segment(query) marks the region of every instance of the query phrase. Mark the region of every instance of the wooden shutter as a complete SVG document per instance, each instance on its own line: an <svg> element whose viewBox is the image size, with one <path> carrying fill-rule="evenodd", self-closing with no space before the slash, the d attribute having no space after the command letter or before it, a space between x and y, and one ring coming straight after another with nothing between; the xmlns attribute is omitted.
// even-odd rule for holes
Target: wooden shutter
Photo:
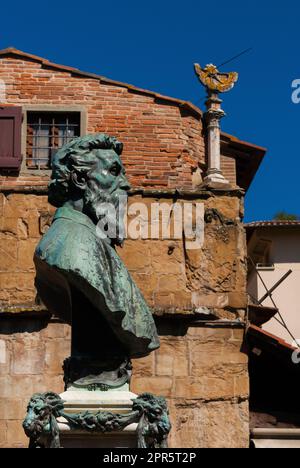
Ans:
<svg viewBox="0 0 300 468"><path fill-rule="evenodd" d="M0 107L0 168L17 170L20 168L22 159L21 152L21 136L22 114L22 107Z"/></svg>

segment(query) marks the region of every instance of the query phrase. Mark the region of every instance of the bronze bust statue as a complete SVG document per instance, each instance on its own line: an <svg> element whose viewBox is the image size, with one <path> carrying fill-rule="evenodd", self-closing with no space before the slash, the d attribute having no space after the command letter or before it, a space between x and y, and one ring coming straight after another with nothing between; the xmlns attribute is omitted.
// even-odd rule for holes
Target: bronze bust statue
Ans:
<svg viewBox="0 0 300 468"><path fill-rule="evenodd" d="M40 298L51 312L72 326L72 346L71 357L65 361L65 384L92 389L96 388L105 389L119 387L128 381L130 376L130 359L145 356L160 346L153 317L141 293L115 250L115 245L123 242L124 233L121 216L116 227L116 234L114 238L101 238L97 232L97 223L102 220L104 203L111 203L116 209L117 213L120 209L119 202L121 197L125 198L130 187L120 157L123 145L116 139L102 133L76 138L61 148L54 157L52 167L52 175L49 187L49 202L57 208L52 224L37 246L34 257L36 269L36 285Z"/></svg>

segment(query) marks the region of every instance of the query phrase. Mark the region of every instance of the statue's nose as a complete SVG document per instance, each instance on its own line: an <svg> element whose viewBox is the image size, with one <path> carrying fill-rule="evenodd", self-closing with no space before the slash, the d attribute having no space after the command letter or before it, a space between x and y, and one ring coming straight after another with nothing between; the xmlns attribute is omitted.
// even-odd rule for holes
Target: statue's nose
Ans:
<svg viewBox="0 0 300 468"><path fill-rule="evenodd" d="M127 178L125 177L127 176L122 176L121 182L120 184L120 188L127 191L131 189L131 186Z"/></svg>

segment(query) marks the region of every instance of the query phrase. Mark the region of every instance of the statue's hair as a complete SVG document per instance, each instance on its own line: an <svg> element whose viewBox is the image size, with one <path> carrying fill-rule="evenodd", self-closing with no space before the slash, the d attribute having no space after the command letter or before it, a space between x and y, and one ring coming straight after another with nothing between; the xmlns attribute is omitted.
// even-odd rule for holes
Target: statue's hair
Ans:
<svg viewBox="0 0 300 468"><path fill-rule="evenodd" d="M122 153L123 145L115 138L102 133L97 134L89 135L75 138L58 150L53 159L52 164L52 173L49 185L48 199L50 203L56 207L62 206L69 198L71 172L75 171L82 176L88 172L95 161L95 157L91 152L95 149L113 149L119 155Z"/></svg>

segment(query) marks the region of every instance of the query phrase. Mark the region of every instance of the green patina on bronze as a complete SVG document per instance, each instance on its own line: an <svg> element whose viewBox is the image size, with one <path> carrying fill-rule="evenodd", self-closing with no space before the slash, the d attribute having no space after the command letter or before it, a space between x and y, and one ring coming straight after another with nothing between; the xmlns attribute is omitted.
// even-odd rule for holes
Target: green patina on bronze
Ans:
<svg viewBox="0 0 300 468"><path fill-rule="evenodd" d="M130 187L120 157L123 145L115 139L104 134L96 134L74 139L58 151L54 158L52 176L49 188L49 202L58 208L52 224L37 246L34 257L36 269L36 286L40 297L50 311L72 325L72 362L78 360L76 365L77 379L84 385L85 377L91 386L93 374L100 385L105 386L105 371L109 376L109 388L114 386L110 379L115 378L117 387L122 376L118 371L131 358L142 357L159 347L159 340L151 312L138 288L115 250L115 245L123 242L122 218L120 214L115 237L111 239L100 239L96 227L103 214L103 202L111 204L120 210L118 203L121 197L125 198ZM80 364L83 360L91 364L84 367ZM97 361L97 371L92 364ZM66 376L67 383L73 380ZM82 369L78 373L78 365Z"/></svg>
<svg viewBox="0 0 300 468"><path fill-rule="evenodd" d="M134 423L138 423L137 430L137 444L138 448L166 448L168 435L171 428L166 400L162 397L157 397L149 393L142 394L133 400L132 411L122 414L115 413L104 411L93 412L89 411L71 414L64 411L64 403L60 396L52 392L33 394L27 408L27 414L23 423L23 427L26 434L30 439L29 448L60 448L60 433L57 418L62 417L64 418L72 430L84 430L89 432L100 433L120 431L130 424Z"/></svg>

